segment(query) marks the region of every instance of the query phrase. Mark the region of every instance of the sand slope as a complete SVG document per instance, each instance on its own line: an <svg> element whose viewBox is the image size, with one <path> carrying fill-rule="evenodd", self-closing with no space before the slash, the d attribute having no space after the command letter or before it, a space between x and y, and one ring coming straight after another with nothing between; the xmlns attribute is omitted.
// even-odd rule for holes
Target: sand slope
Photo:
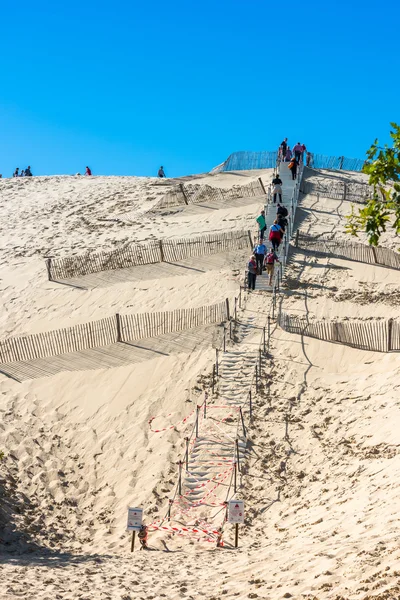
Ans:
<svg viewBox="0 0 400 600"><path fill-rule="evenodd" d="M152 434L147 421L157 414L159 427L180 422L203 399L215 354L212 337L197 339L194 343L142 362L112 368L65 373L21 383L0 376L1 419L0 444L8 456L0 468L7 492L3 520L0 597L37 598L119 598L290 598L314 600L393 600L400 597L399 506L399 418L400 354L370 353L273 329L270 360L264 363L263 390L256 399L247 463L240 493L245 500L247 516L238 551L231 550L232 530L227 528L225 549L169 535L151 534L152 552L129 554L129 536L125 533L126 507L133 503L145 506L148 521L164 513L176 481L178 457L182 454L185 428L182 424L161 434ZM243 254L220 258L216 265L199 274L154 277L116 281L83 290L58 287L46 281L40 262L51 241L49 230L30 231L39 216L28 212L24 220L14 217L13 225L21 234L22 245L14 249L10 227L2 252L3 304L2 332L7 334L48 329L56 323L71 324L113 312L117 305L140 311L200 305L216 301L237 289L243 272ZM329 318L398 317L399 272L337 259L311 257L296 251L292 257L282 307L286 312ZM60 252L111 245L125 239L125 227L117 224L91 234L87 224L64 231L61 219L68 219L69 200L90 223L95 215L127 212L125 203L114 200L118 191L129 196L130 178L95 178L91 181L72 178L56 178L45 185L32 179L31 202L46 213L45 198L54 182L54 198L64 197L60 218L60 244L52 248ZM173 236L228 227L253 229L259 202L231 208L156 217L138 211L138 228L130 230L135 239L149 239L155 232ZM343 238L343 215L351 208L337 201L305 196L297 215L302 228L311 233L329 232ZM263 325L271 298L267 292L249 295L240 319ZM258 330L242 336L234 349L247 357L259 341ZM134 180L136 198L152 195L151 180ZM9 187L23 203L28 186L19 190ZM90 208L81 201L86 193Z"/></svg>

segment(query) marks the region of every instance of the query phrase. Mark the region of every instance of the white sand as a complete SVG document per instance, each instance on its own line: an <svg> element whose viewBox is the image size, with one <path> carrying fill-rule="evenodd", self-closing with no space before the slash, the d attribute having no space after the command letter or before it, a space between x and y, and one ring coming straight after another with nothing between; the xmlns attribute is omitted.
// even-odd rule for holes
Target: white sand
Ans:
<svg viewBox="0 0 400 600"><path fill-rule="evenodd" d="M127 505L144 505L148 522L165 513L177 476L176 462L183 451L183 426L158 434L150 433L148 419L158 414L157 427L180 421L203 399L203 376L208 376L215 354L210 339L200 335L181 349L139 363L105 369L70 372L19 383L0 375L1 405L0 446L7 454L0 468L8 486L4 504L19 532L6 532L9 544L0 561L0 598L76 599L183 598L291 598L313 600L394 600L400 597L399 504L399 417L400 355L373 353L292 335L274 328L266 381L271 381L270 398L262 394L255 400L255 420L249 434L252 445L240 494L246 501L247 523L241 530L240 547L237 551L166 534L150 533L152 552L129 554L129 537L125 530ZM84 290L47 282L42 256L59 256L162 236L175 237L228 228L253 229L260 202L200 213L193 210L167 216L145 213L166 190L155 179L54 177L0 182L4 220L1 253L1 336L56 328L110 315L122 308L130 312L202 306L235 294L244 269L244 253L215 257L196 271L178 275L151 268L148 273L127 273L126 281L94 278ZM399 318L400 273L392 270L336 259L305 257L300 253L294 257L288 274L290 293L284 298L283 309L294 314L310 314L320 318ZM343 238L343 216L351 209L348 203L306 196L299 211L302 229L311 233L331 232ZM271 297L258 292L248 299L241 320L264 324ZM259 330L248 330L236 348L244 358L259 344ZM229 186L246 178L228 174L194 179ZM101 220L137 210L137 225ZM27 538L39 547L25 554ZM227 527L227 542L232 541L232 528ZM266 183L271 174L262 172Z"/></svg>

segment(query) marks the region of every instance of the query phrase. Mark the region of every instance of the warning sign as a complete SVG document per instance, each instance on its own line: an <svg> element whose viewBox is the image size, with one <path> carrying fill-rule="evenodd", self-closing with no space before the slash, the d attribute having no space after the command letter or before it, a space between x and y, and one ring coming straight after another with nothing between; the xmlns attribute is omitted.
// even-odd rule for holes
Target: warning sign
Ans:
<svg viewBox="0 0 400 600"><path fill-rule="evenodd" d="M244 523L244 500L230 500L228 507L228 523Z"/></svg>
<svg viewBox="0 0 400 600"><path fill-rule="evenodd" d="M143 513L143 509L141 508L128 508L128 513L127 530L129 531L133 531L140 530L142 523Z"/></svg>

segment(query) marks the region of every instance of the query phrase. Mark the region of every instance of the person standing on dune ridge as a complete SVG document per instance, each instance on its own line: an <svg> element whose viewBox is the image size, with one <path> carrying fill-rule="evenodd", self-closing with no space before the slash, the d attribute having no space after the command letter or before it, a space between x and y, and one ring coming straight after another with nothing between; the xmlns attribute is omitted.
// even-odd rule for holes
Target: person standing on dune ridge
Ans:
<svg viewBox="0 0 400 600"><path fill-rule="evenodd" d="M293 150L295 158L297 163L300 163L301 157L302 157L303 147L300 143L299 141L294 147Z"/></svg>

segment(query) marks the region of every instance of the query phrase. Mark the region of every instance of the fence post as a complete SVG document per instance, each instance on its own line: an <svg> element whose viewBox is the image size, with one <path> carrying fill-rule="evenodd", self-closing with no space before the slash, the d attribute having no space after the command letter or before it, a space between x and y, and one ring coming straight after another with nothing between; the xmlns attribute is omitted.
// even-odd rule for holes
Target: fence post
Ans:
<svg viewBox="0 0 400 600"><path fill-rule="evenodd" d="M241 310L242 306L242 287L240 284L239 299L239 307Z"/></svg>
<svg viewBox="0 0 400 600"><path fill-rule="evenodd" d="M256 391L258 394L258 367L256 364L255 369L255 379Z"/></svg>
<svg viewBox="0 0 400 600"><path fill-rule="evenodd" d="M171 517L171 510L173 502L173 500L171 499L169 499L169 506L167 516L168 521L170 521Z"/></svg>
<svg viewBox="0 0 400 600"><path fill-rule="evenodd" d="M237 297L235 297L234 315L235 324L237 321Z"/></svg>
<svg viewBox="0 0 400 600"><path fill-rule="evenodd" d="M199 409L199 406L196 406L196 425L195 429L196 433L196 438L198 438L199 429L198 428Z"/></svg>
<svg viewBox="0 0 400 600"><path fill-rule="evenodd" d="M178 494L181 495L182 495L182 481L181 483L182 475L182 461L179 461L178 466L179 464L179 472L178 489Z"/></svg>
<svg viewBox="0 0 400 600"><path fill-rule="evenodd" d="M299 235L299 229L297 229L296 234L295 242L295 246L298 247Z"/></svg>
<svg viewBox="0 0 400 600"><path fill-rule="evenodd" d="M266 329L264 325L263 330L263 351L265 355L266 353ZM269 317L268 318L269 320Z"/></svg>
<svg viewBox="0 0 400 600"><path fill-rule="evenodd" d="M343 199L344 200L346 200L347 196L347 185L348 184L344 183Z"/></svg>
<svg viewBox="0 0 400 600"><path fill-rule="evenodd" d="M207 415L206 411L208 395L206 391L205 393L204 402L204 411L203 415L204 419L205 419Z"/></svg>
<svg viewBox="0 0 400 600"><path fill-rule="evenodd" d="M391 317L388 321L388 351L389 353L392 349L392 336L393 320Z"/></svg>
<svg viewBox="0 0 400 600"><path fill-rule="evenodd" d="M269 314L267 319L268 327L268 335L267 350L269 353L270 337L270 318Z"/></svg>
<svg viewBox="0 0 400 600"><path fill-rule="evenodd" d="M182 183L180 185L181 194L182 193L185 204L188 205L188 202L185 191L184 192L184 187Z"/></svg>
<svg viewBox="0 0 400 600"><path fill-rule="evenodd" d="M240 473L240 463L239 446L239 441L240 440L236 439L236 457L237 467Z"/></svg>
<svg viewBox="0 0 400 600"><path fill-rule="evenodd" d="M252 248L253 250L253 246L254 247L252 238L250 230L248 230L248 235L250 243L251 250Z"/></svg>
<svg viewBox="0 0 400 600"><path fill-rule="evenodd" d="M117 342L121 342L122 340L121 331L121 327L120 316L118 313L114 316L116 316L116 322L117 338Z"/></svg>
<svg viewBox="0 0 400 600"><path fill-rule="evenodd" d="M165 261L163 248L162 241L160 238L159 242L159 246L161 262L163 262Z"/></svg>
<svg viewBox="0 0 400 600"><path fill-rule="evenodd" d="M262 362L262 352L260 347L259 350L259 374L261 378Z"/></svg>
<svg viewBox="0 0 400 600"><path fill-rule="evenodd" d="M275 316L275 308L276 292L275 285L273 288L273 294L272 311L272 317L274 320Z"/></svg>
<svg viewBox="0 0 400 600"><path fill-rule="evenodd" d="M186 445L185 459L186 465L186 471L188 471L188 467L189 449L189 437L185 437Z"/></svg>
<svg viewBox="0 0 400 600"><path fill-rule="evenodd" d="M51 268L51 258L47 258L46 261L45 260L48 276L48 280L51 281L52 281Z"/></svg>
<svg viewBox="0 0 400 600"><path fill-rule="evenodd" d="M229 300L227 297L226 300L226 306L227 318L229 321L230 317Z"/></svg>
<svg viewBox="0 0 400 600"><path fill-rule="evenodd" d="M212 382L212 392L214 395L215 383L215 373L216 375L215 370L216 372L215 366L215 362L213 365Z"/></svg>
<svg viewBox="0 0 400 600"><path fill-rule="evenodd" d="M240 407L239 409L241 420L243 432L244 437L246 437L246 429L245 427L243 415L242 408Z"/></svg>
<svg viewBox="0 0 400 600"><path fill-rule="evenodd" d="M226 327L224 323L224 327L223 342L223 352L226 352Z"/></svg>
<svg viewBox="0 0 400 600"><path fill-rule="evenodd" d="M250 419L252 419L252 393L250 388L249 395L249 409Z"/></svg>
<svg viewBox="0 0 400 600"><path fill-rule="evenodd" d="M232 320L229 321L230 336L230 340L232 340Z"/></svg>
<svg viewBox="0 0 400 600"><path fill-rule="evenodd" d="M217 376L218 376L219 368L218 359L219 351L216 347L216 359L215 368L216 366L215 371Z"/></svg>
<svg viewBox="0 0 400 600"><path fill-rule="evenodd" d="M266 195L267 193L266 191L263 183L261 177L258 178L258 179L260 183L261 187L263 191L263 194Z"/></svg>
<svg viewBox="0 0 400 600"><path fill-rule="evenodd" d="M236 494L237 486L237 465L235 460L234 465L234 491Z"/></svg>

